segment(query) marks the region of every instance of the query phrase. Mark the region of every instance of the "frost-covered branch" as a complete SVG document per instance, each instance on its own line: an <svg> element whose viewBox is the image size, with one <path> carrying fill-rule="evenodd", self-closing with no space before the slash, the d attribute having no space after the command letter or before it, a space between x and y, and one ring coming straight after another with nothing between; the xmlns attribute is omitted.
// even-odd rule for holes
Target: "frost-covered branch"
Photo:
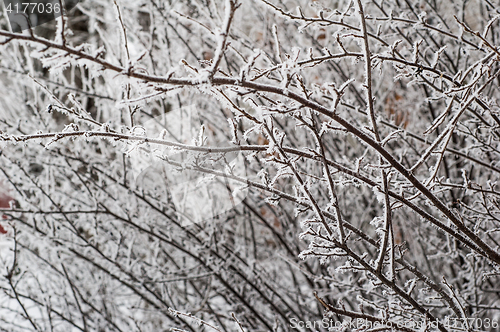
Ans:
<svg viewBox="0 0 500 332"><path fill-rule="evenodd" d="M19 33L7 28L7 17L0 18L0 165L0 264L6 273L0 280L0 320L8 331L106 331L194 331L201 328L218 331L351 330L356 319L364 322L355 331L390 330L389 323L401 331L486 331L498 329L500 245L499 163L500 111L498 41L500 37L498 10L488 1L459 3L451 1L293 1L261 0L220 2L196 0L171 2L85 0L53 22Z"/></svg>

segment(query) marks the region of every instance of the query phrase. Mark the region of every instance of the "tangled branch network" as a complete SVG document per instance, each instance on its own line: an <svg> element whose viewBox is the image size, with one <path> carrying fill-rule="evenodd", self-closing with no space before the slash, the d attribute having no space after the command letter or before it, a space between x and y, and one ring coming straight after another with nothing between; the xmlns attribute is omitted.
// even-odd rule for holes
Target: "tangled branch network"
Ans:
<svg viewBox="0 0 500 332"><path fill-rule="evenodd" d="M2 192L0 230L0 327L6 331L307 331L496 331L500 321L500 114L500 3L487 0L452 1L236 0L216 1L84 0L49 23L14 32L6 10L0 20L0 185Z"/></svg>

